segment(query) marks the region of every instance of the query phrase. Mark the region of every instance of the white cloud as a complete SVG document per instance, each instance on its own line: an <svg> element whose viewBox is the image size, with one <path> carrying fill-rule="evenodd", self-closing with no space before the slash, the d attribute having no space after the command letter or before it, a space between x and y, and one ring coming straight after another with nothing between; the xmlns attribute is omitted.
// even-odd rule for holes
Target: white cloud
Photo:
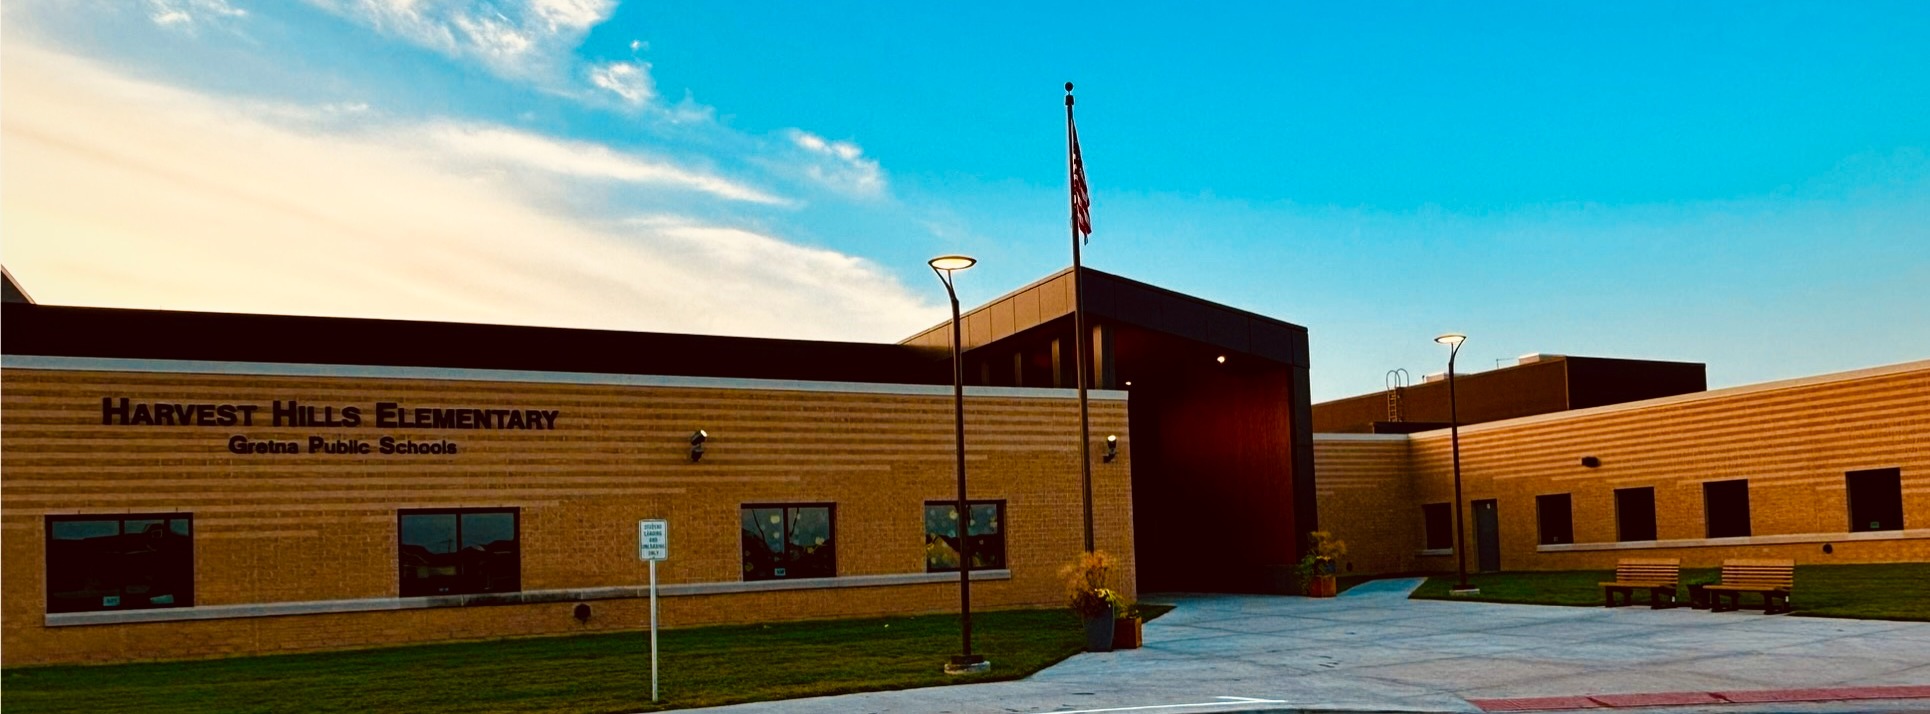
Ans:
<svg viewBox="0 0 1930 714"><path fill-rule="evenodd" d="M129 79L89 63L11 43L0 47L4 63L0 212L8 268L46 303L446 320L858 340L893 340L940 318L940 311L863 259L791 243L771 234L666 214L620 223L547 210L512 182L483 181L449 168L482 154L513 163L624 180L677 182L691 178L635 157L507 130L449 125L422 130L437 139L412 146L395 135L306 125L291 129L236 102Z"/></svg>
<svg viewBox="0 0 1930 714"><path fill-rule="evenodd" d="M650 64L641 62L612 62L591 67L589 71L589 77L592 84L615 94L632 106L639 106L653 99L656 95L654 82L649 74Z"/></svg>
<svg viewBox="0 0 1930 714"><path fill-rule="evenodd" d="M147 0L148 18L161 27L190 31L200 24L218 25L247 16L247 11L232 6L225 0Z"/></svg>
<svg viewBox="0 0 1930 714"><path fill-rule="evenodd" d="M499 76L523 79L548 79L569 65L569 55L589 30L609 17L616 3L608 0L328 0L308 0L323 9L365 25L387 35L460 59L474 59Z"/></svg>
<svg viewBox="0 0 1930 714"><path fill-rule="evenodd" d="M518 168L532 168L563 175L654 185L706 193L729 200L776 205L789 204L786 200L734 181L634 155L617 152L597 144L559 140L535 134L496 126L437 123L412 131L437 149L454 158L481 159L511 164Z"/></svg>
<svg viewBox="0 0 1930 714"><path fill-rule="evenodd" d="M867 197L881 195L885 189L885 178L878 162L863 156L862 148L849 141L832 141L800 129L790 129L788 134L793 144L803 150L798 171L813 181L842 193Z"/></svg>

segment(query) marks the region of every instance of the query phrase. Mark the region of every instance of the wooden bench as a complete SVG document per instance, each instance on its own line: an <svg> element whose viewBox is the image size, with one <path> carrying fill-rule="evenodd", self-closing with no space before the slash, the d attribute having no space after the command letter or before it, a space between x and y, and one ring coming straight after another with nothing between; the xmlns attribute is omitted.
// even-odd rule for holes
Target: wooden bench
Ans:
<svg viewBox="0 0 1930 714"><path fill-rule="evenodd" d="M1642 558L1625 558L1618 562L1614 581L1599 583L1604 590L1607 607L1617 607L1616 596L1618 592L1622 597L1621 605L1633 604L1633 595L1636 590L1647 590L1650 595L1650 603L1652 610L1676 606L1679 575L1679 559Z"/></svg>
<svg viewBox="0 0 1930 714"><path fill-rule="evenodd" d="M1718 612L1740 609L1742 592L1762 593L1765 615L1790 611L1789 598L1793 586L1794 560L1735 559L1723 561L1720 584L1704 586L1711 599L1711 612ZM1725 598L1730 602L1726 608L1723 604Z"/></svg>

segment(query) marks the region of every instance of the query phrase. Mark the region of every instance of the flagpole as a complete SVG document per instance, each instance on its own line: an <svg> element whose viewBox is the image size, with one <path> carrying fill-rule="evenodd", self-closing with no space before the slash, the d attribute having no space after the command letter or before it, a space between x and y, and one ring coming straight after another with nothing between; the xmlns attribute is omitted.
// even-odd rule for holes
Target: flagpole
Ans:
<svg viewBox="0 0 1930 714"><path fill-rule="evenodd" d="M1089 336L1086 331L1083 301L1080 228L1076 206L1070 219L1071 226L1073 265L1072 275L1074 298L1074 340L1078 397L1079 402L1084 538L1085 552L1095 552L1092 485L1090 424L1087 378L1090 367L1087 356L1087 343ZM1073 121L1074 98L1072 94L1073 84L1067 81L1065 102L1067 122L1069 187L1076 192L1074 154L1076 147L1076 132Z"/></svg>

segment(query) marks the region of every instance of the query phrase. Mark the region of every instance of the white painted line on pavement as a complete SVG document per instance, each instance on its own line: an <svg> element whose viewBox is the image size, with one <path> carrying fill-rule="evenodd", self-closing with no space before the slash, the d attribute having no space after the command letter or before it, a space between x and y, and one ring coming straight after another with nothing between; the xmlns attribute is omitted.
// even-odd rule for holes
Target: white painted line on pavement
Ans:
<svg viewBox="0 0 1930 714"><path fill-rule="evenodd" d="M1096 714L1104 712L1119 712L1176 709L1187 708L1207 708L1254 704L1286 703L1285 700L1276 700L1241 697L1221 696L1215 698L1227 701L1184 704L1155 705L1078 710L1056 710L1040 714Z"/></svg>

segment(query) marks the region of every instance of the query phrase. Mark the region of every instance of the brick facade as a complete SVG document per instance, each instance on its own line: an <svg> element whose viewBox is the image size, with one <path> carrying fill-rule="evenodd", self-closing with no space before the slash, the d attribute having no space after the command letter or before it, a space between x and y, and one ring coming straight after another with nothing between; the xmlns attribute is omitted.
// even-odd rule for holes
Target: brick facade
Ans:
<svg viewBox="0 0 1930 714"><path fill-rule="evenodd" d="M561 593L642 585L647 571L637 556L637 519L669 518L672 556L658 570L664 586L686 588L661 604L667 627L955 610L958 586L952 581L703 594L701 588L741 582L741 504L833 502L838 579L925 573L923 503L955 496L950 387L679 379L619 378L633 383L561 383L520 375L514 380L350 375L356 368L218 374L190 370L102 371L21 366L15 359L0 374L5 416L0 539L4 541L4 652L7 665L173 659L636 628L647 624L647 601L631 596L599 596L585 624L570 615L579 598L524 604L423 608L421 599L399 598L397 511L404 508L519 507L522 591ZM967 401L968 470L973 499L1004 499L1009 577L974 582L975 608L1055 606L1062 601L1056 569L1083 549L1076 401L1068 390L973 390ZM68 624L46 614L46 520L49 514L192 513L195 607L142 613L226 613L218 618L132 624ZM559 410L555 431L265 427L267 405L276 400L335 406L396 402L406 405ZM1133 591L1129 441L1124 394L1098 391L1093 400L1093 433L1120 435L1120 458L1093 466L1096 527L1101 548L1122 557L1121 587ZM263 404L254 427L102 425L102 397L137 401ZM457 455L231 454L226 441L236 433L259 439L404 437L458 443ZM420 608L244 617L235 606L289 603ZM711 434L703 461L691 463L687 437L699 428ZM435 377L438 370L387 370Z"/></svg>
<svg viewBox="0 0 1930 714"><path fill-rule="evenodd" d="M1464 500L1496 499L1502 570L1604 569L1624 557L1677 557L1688 567L1713 566L1728 558L1775 557L1810 563L1930 561L1930 361L1467 426L1460 430ZM1449 432L1439 430L1410 435L1318 435L1315 444L1321 525L1349 542L1356 572L1452 571L1453 555L1422 555L1422 504L1452 502L1453 489ZM1904 516L1903 530L1850 533L1844 475L1852 470L1899 468ZM1748 479L1750 538L1706 539L1702 483ZM1654 487L1657 541L1617 544L1614 489ZM1540 545L1536 516L1536 495L1570 494L1574 544ZM1476 548L1473 514L1465 511L1469 549ZM1598 459L1597 468L1581 465L1586 455Z"/></svg>

